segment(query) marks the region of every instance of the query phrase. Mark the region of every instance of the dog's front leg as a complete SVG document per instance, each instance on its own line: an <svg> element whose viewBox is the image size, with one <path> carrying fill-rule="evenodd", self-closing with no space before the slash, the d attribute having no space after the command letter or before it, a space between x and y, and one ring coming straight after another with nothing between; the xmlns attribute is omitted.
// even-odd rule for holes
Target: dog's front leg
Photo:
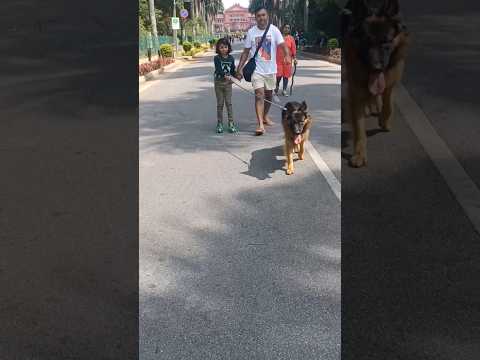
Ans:
<svg viewBox="0 0 480 360"><path fill-rule="evenodd" d="M364 110L361 105L357 103L353 105L352 118L352 125L354 145L354 153L350 161L351 166L356 167L361 167L367 165L367 154L366 145L367 141L365 125L365 117L363 111Z"/></svg>
<svg viewBox="0 0 480 360"><path fill-rule="evenodd" d="M294 173L293 156L293 151L292 146L291 148L287 142L285 145L286 166L286 174L289 175L293 174Z"/></svg>
<svg viewBox="0 0 480 360"><path fill-rule="evenodd" d="M304 148L305 140L302 140L300 144L300 149L298 155L298 159L300 160L304 160L304 154L305 150Z"/></svg>
<svg viewBox="0 0 480 360"><path fill-rule="evenodd" d="M383 96L383 105L382 110L379 117L379 126L382 130L386 131L390 131L391 129L391 124L393 116L393 87L387 88Z"/></svg>

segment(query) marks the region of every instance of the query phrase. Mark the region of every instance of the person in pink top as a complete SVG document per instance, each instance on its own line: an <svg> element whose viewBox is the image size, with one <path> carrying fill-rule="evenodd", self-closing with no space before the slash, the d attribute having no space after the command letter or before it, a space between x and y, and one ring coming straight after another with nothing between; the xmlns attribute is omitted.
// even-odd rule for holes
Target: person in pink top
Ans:
<svg viewBox="0 0 480 360"><path fill-rule="evenodd" d="M286 64L284 61L284 55L282 47L278 47L276 55L277 61L276 59L277 64L276 83L275 94L278 94L280 82L283 78L283 87L282 96L288 96L287 90L289 78L292 76L292 63ZM295 39L290 34L290 26L286 23L282 28L283 38L284 36L284 41L290 52L292 59L296 65L296 46Z"/></svg>

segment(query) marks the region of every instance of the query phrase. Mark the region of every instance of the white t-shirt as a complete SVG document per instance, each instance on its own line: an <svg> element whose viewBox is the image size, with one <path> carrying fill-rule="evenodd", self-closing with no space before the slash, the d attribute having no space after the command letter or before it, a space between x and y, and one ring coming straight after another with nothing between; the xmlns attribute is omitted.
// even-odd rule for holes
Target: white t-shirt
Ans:
<svg viewBox="0 0 480 360"><path fill-rule="evenodd" d="M284 42L283 36L277 27L271 24L261 48L260 48L256 58L256 67L255 72L264 75L274 74L277 72L276 55L277 46ZM261 30L256 25L248 30L244 47L251 50L250 51L249 59L253 57L259 42L262 38L265 29Z"/></svg>

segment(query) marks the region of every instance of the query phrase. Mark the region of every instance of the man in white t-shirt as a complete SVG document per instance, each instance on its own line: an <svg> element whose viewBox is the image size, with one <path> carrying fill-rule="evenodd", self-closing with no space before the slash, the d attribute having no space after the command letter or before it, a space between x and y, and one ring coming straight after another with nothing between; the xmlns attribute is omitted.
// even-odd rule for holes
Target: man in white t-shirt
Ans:
<svg viewBox="0 0 480 360"><path fill-rule="evenodd" d="M256 69L252 76L252 83L256 97L255 106L258 124L256 131L256 135L262 135L265 131L264 125L272 125L273 123L268 116L268 112L270 108L270 103L264 101L264 99L272 101L273 90L276 88L276 74L277 70L276 57L277 46L282 46L284 51L285 56L284 60L286 64L291 64L291 56L288 47L285 45L283 37L279 29L275 25L271 24L268 32L256 58ZM243 76L243 68L249 58L253 57L257 47L267 27L269 19L267 9L261 6L255 12L255 16L257 24L248 30L245 41L244 50L240 58L237 74L239 81Z"/></svg>

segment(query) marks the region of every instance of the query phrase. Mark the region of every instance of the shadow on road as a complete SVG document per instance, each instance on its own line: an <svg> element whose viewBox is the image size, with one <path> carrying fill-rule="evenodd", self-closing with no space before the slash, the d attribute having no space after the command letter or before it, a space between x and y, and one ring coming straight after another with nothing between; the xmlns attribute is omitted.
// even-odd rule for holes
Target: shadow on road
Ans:
<svg viewBox="0 0 480 360"><path fill-rule="evenodd" d="M283 150L283 146L277 146L275 147L269 148L253 151L250 161L248 171L243 173L242 174L254 177L260 180L264 180L271 177L274 172L283 168L284 160L278 159L276 158L284 155Z"/></svg>
<svg viewBox="0 0 480 360"><path fill-rule="evenodd" d="M139 114L139 122L140 150L165 152L218 150L222 148L225 141L229 141L230 134L225 134L221 136L215 134L216 116L216 107L213 83L207 82L183 93L181 97L166 97L159 100L146 100L140 101ZM233 148L250 143L257 140L249 135L254 134L255 126L255 118L253 97L240 90L234 88L233 97L233 105L234 117L240 128L240 136L228 144ZM315 127L327 127L322 121L322 112L338 111L337 101L331 101L339 98L339 86L335 84L320 85L332 91L327 91L330 95L318 98L314 95L319 85L295 85L293 96L282 100L283 102L304 100L298 94L308 94L307 103L312 114L319 113L319 117L315 119ZM268 130L267 136L280 133L281 112L274 107L270 113L276 124ZM248 116L244 111L248 108ZM330 142L323 145L329 146Z"/></svg>
<svg viewBox="0 0 480 360"><path fill-rule="evenodd" d="M173 228L177 235L173 243L160 233L146 233L145 237L163 239L154 246L144 238L141 244L141 268L158 277L141 276L141 356L142 360L164 358L207 359L284 359L292 357L312 360L340 358L340 207L330 192L323 192L317 174L306 177L293 178L287 184L275 185L268 191L261 189L242 191L227 200L222 196L212 196L205 200L209 205L207 210L200 204L203 211L195 218L184 219L181 226L176 218L160 217L162 232ZM295 218L291 218L293 204L300 204L309 212L299 210ZM220 227L205 226L213 218ZM278 148L268 150L275 153Z"/></svg>

